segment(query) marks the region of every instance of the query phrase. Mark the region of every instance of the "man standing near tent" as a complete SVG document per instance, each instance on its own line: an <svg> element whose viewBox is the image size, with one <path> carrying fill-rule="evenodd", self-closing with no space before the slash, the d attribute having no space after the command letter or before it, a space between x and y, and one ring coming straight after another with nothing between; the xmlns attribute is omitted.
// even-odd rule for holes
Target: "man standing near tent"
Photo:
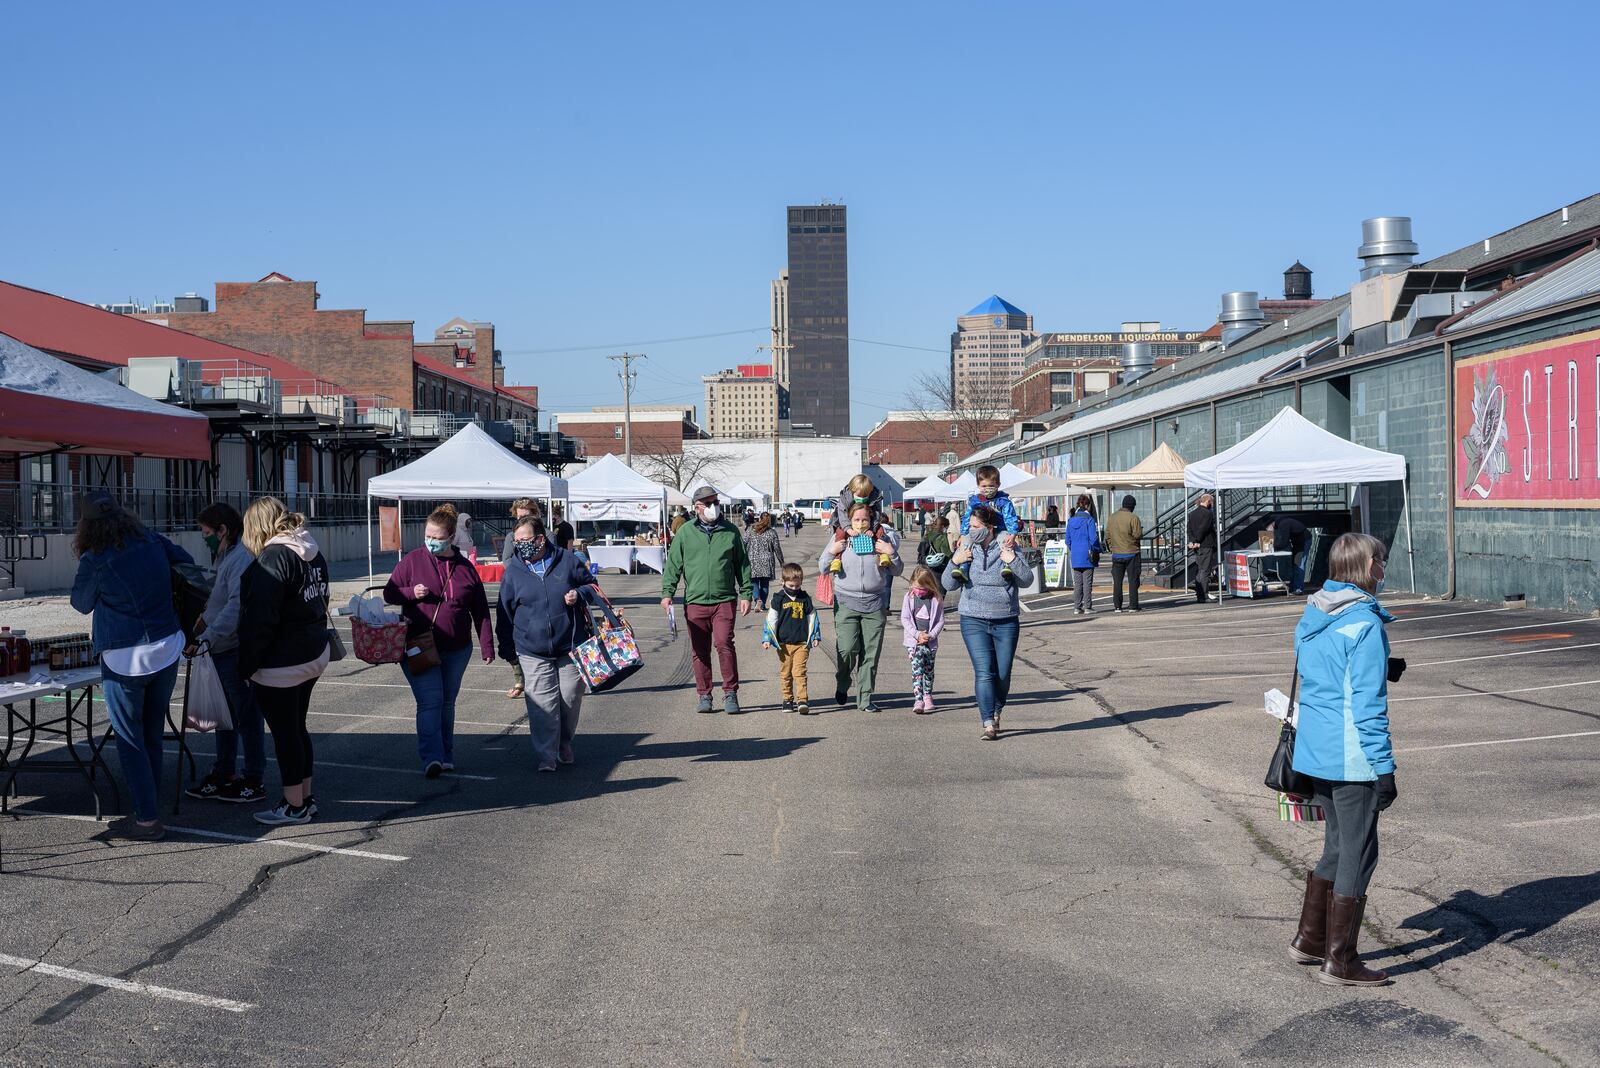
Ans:
<svg viewBox="0 0 1600 1068"><path fill-rule="evenodd" d="M718 655L724 695L724 710L731 715L741 713L737 695L739 683L734 636L735 601L739 615L749 614L752 582L751 567L741 536L720 510L716 488L703 484L692 493L694 517L681 527L665 555L662 607L670 611L681 577L684 587L685 619L690 635L699 713L713 713L711 653L714 644Z"/></svg>
<svg viewBox="0 0 1600 1068"><path fill-rule="evenodd" d="M1304 593L1305 570L1308 562L1306 556L1309 543L1309 530L1298 520L1288 515L1279 515L1270 521L1266 529L1273 534L1274 550L1289 552L1291 556L1292 570L1291 593L1299 595Z"/></svg>
<svg viewBox="0 0 1600 1068"><path fill-rule="evenodd" d="M1209 599L1208 589L1215 575L1217 564L1218 535L1213 496L1209 493L1204 493L1199 497L1198 505L1190 514L1187 525L1187 548L1194 556L1195 575L1191 587L1195 593L1197 603L1206 603Z"/></svg>

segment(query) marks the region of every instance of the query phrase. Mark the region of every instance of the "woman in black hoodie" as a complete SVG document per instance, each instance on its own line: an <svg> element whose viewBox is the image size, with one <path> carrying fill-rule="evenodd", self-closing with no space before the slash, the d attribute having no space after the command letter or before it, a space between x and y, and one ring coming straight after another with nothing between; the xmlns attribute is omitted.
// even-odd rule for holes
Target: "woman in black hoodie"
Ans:
<svg viewBox="0 0 1600 1068"><path fill-rule="evenodd" d="M241 609L239 629L239 674L249 681L272 734L283 788L283 799L273 808L254 814L257 821L270 825L307 823L318 813L312 791L312 743L306 726L311 690L329 663L327 609L329 589L328 566L299 513L290 513L277 498L255 500L243 517L242 542L257 557L241 578Z"/></svg>

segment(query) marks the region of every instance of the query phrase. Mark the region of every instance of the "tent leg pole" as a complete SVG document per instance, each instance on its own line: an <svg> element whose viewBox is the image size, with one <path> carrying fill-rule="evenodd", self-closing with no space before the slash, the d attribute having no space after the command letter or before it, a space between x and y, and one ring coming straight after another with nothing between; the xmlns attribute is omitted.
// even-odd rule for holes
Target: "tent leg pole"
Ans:
<svg viewBox="0 0 1600 1068"><path fill-rule="evenodd" d="M1415 579L1414 558L1412 535L1411 515L1409 505L1408 477L1402 480L1403 504L1407 542L1408 570L1410 577L1411 591L1414 595L1417 591ZM1407 476L1409 472L1409 464L1407 470Z"/></svg>
<svg viewBox="0 0 1600 1068"><path fill-rule="evenodd" d="M1187 520L1192 509L1191 501L1192 497L1187 488L1185 489L1184 530L1183 535L1185 543L1183 550L1185 590L1189 589L1191 584L1187 540Z"/></svg>
<svg viewBox="0 0 1600 1068"><path fill-rule="evenodd" d="M396 558L397 567L402 558L404 538L403 535L403 498L396 497L397 525L398 530Z"/></svg>
<svg viewBox="0 0 1600 1068"><path fill-rule="evenodd" d="M370 587L373 583L374 571L372 528L372 500L369 494L367 500L367 523L366 527L367 543L367 557L369 568L368 583Z"/></svg>
<svg viewBox="0 0 1600 1068"><path fill-rule="evenodd" d="M1223 505L1223 498L1219 488L1216 497L1217 519L1217 576L1218 580L1217 589L1217 603L1219 611L1223 605L1224 590L1228 588L1229 580L1223 568L1224 557L1223 553L1222 542L1225 515Z"/></svg>

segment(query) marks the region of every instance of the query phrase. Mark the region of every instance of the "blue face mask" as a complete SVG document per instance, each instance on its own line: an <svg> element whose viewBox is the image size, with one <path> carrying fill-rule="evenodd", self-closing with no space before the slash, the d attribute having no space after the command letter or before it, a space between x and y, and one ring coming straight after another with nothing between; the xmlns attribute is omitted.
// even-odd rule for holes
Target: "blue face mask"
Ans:
<svg viewBox="0 0 1600 1068"><path fill-rule="evenodd" d="M451 543L447 540L436 539L432 538L425 538L425 542L426 546L430 552L437 555L448 549Z"/></svg>

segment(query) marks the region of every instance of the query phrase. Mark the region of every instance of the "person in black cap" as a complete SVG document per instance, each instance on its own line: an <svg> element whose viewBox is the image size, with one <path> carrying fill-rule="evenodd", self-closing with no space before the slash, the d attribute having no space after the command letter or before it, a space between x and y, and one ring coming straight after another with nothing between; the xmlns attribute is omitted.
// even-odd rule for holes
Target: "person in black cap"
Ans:
<svg viewBox="0 0 1600 1068"><path fill-rule="evenodd" d="M173 602L171 567L195 562L187 552L160 535L149 532L135 515L123 509L107 491L97 489L85 497L72 548L80 560L69 602L75 610L92 616L93 646L102 659L102 691L135 814L112 823L112 835L142 841L156 841L165 835L159 816L159 791L167 713L185 640Z"/></svg>
<svg viewBox="0 0 1600 1068"><path fill-rule="evenodd" d="M678 531L665 556L662 607L670 611L680 578L684 585L685 619L690 636L699 713L713 713L711 653L714 644L720 664L725 711L734 715L742 712L738 700L739 677L734 637L735 602L740 616L749 614L752 591L752 568L740 534L721 512L716 488L702 484L692 492L694 519Z"/></svg>
<svg viewBox="0 0 1600 1068"><path fill-rule="evenodd" d="M1108 520L1105 530L1106 545L1112 556L1113 602L1115 613L1123 612L1123 585L1126 577L1129 587L1129 606L1132 612L1139 612L1139 592L1142 564L1141 549L1142 523L1134 512L1136 501L1132 494L1123 496L1120 509Z"/></svg>

